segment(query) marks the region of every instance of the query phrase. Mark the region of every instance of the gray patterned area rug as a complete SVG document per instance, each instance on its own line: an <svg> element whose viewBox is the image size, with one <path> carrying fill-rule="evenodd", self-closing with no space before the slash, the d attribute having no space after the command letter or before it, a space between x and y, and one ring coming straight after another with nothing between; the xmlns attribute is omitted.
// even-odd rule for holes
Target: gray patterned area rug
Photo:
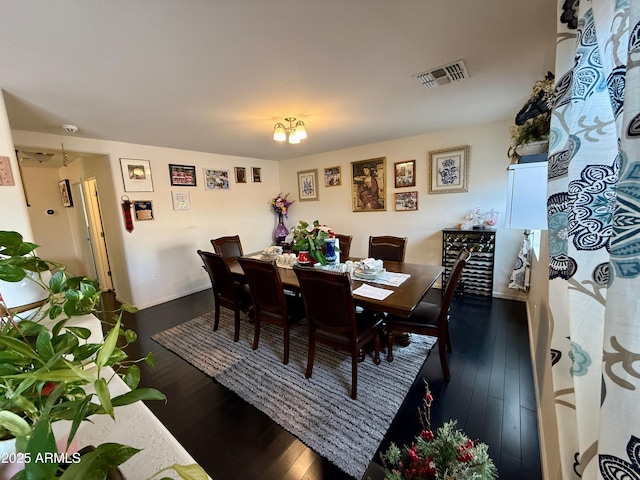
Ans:
<svg viewBox="0 0 640 480"><path fill-rule="evenodd" d="M361 479L436 339L432 337L414 335L408 347L394 349L394 361L389 363L383 355L381 365L374 365L372 353L358 366L358 400L350 399L351 363L349 355L318 344L312 377L305 379L308 340L306 319L291 328L290 357L289 365L282 365L283 343L282 329L269 325L262 325L259 349L252 351L253 327L243 314L239 343L233 343L233 319L228 310L222 309L219 329L213 333L214 314L211 312L154 335L153 339L233 391L260 410L311 448L354 477Z"/></svg>

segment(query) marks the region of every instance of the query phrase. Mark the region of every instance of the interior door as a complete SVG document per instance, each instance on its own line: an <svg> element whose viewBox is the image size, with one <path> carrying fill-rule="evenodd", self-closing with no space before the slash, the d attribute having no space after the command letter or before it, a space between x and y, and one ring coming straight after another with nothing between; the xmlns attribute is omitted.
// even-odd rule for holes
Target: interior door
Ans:
<svg viewBox="0 0 640 480"><path fill-rule="evenodd" d="M88 223L92 249L99 283L103 290L113 290L113 286L106 242L104 232L101 213L97 184L95 177L91 177L84 180L83 182Z"/></svg>

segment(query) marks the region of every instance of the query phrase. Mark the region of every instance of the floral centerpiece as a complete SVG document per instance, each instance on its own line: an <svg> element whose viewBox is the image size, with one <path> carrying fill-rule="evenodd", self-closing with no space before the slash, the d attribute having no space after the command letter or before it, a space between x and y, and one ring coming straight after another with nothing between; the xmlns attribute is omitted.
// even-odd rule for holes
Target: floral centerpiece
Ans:
<svg viewBox="0 0 640 480"><path fill-rule="evenodd" d="M273 209L279 216L281 215L288 219L288 210L290 206L295 201L288 201L288 192L285 196L280 192L276 197L271 200L271 204Z"/></svg>
<svg viewBox="0 0 640 480"><path fill-rule="evenodd" d="M393 443L381 457L385 471L385 480L490 480L498 478L497 470L488 454L488 448L486 444L472 441L464 433L457 429L455 420L447 422L434 433L431 429L430 410L433 398L426 381L426 392L422 406L419 411L422 430L410 447L405 446L401 449Z"/></svg>
<svg viewBox="0 0 640 480"><path fill-rule="evenodd" d="M334 233L328 226L321 224L316 220L311 224L304 221L300 220L292 231L293 235L293 250L297 252L308 251L311 258L322 265L326 265L327 261L324 253L325 239L336 237Z"/></svg>

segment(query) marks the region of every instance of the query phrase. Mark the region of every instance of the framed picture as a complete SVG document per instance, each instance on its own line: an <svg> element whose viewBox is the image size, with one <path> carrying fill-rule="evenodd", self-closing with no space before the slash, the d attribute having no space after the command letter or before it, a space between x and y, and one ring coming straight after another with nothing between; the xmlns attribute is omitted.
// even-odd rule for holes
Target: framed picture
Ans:
<svg viewBox="0 0 640 480"><path fill-rule="evenodd" d="M430 183L429 188L429 193L459 193L468 191L469 148L469 146L461 146L459 147L429 152Z"/></svg>
<svg viewBox="0 0 640 480"><path fill-rule="evenodd" d="M332 167L324 169L325 187L336 186L341 185L341 170L339 166L335 167Z"/></svg>
<svg viewBox="0 0 640 480"><path fill-rule="evenodd" d="M247 183L246 176L246 168L244 167L234 167L235 179L236 183Z"/></svg>
<svg viewBox="0 0 640 480"><path fill-rule="evenodd" d="M169 164L170 180L172 186L196 186L196 173L195 166L173 164Z"/></svg>
<svg viewBox="0 0 640 480"><path fill-rule="evenodd" d="M190 199L188 191L172 191L172 202L174 210L190 210Z"/></svg>
<svg viewBox="0 0 640 480"><path fill-rule="evenodd" d="M134 208L135 218L138 221L154 220L152 202L144 200L142 201L133 201Z"/></svg>
<svg viewBox="0 0 640 480"><path fill-rule="evenodd" d="M418 210L418 191L410 191L412 192L395 193L395 211L414 211Z"/></svg>
<svg viewBox="0 0 640 480"><path fill-rule="evenodd" d="M415 174L415 160L408 160L410 161L398 162L394 163L395 188L408 187L416 185Z"/></svg>
<svg viewBox="0 0 640 480"><path fill-rule="evenodd" d="M380 157L351 163L352 175L352 204L354 212L373 211L382 211L386 210L385 196L386 192L385 174L386 170L386 157Z"/></svg>
<svg viewBox="0 0 640 480"><path fill-rule="evenodd" d="M312 201L319 200L318 184L317 181L318 173L317 168L313 170L301 171L297 172L298 179L299 201Z"/></svg>
<svg viewBox="0 0 640 480"><path fill-rule="evenodd" d="M252 167L252 181L257 183L261 182L261 168L259 167Z"/></svg>
<svg viewBox="0 0 640 480"><path fill-rule="evenodd" d="M210 169L204 168L205 190L227 190L230 188L229 175L229 170L222 170Z"/></svg>
<svg viewBox="0 0 640 480"><path fill-rule="evenodd" d="M64 179L58 182L60 191L62 203L64 207L73 207L73 202L71 193L70 188L69 179Z"/></svg>
<svg viewBox="0 0 640 480"><path fill-rule="evenodd" d="M150 165L150 161L146 160L124 158L120 158L122 175L123 176L124 188L126 192L142 192L153 191L152 177Z"/></svg>

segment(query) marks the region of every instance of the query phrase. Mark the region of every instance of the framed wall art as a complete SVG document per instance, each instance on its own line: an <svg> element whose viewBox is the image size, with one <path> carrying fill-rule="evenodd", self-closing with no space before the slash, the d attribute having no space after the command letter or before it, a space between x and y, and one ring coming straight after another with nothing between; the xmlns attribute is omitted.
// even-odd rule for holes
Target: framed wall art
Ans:
<svg viewBox="0 0 640 480"><path fill-rule="evenodd" d="M386 210L386 203L385 199L386 189L386 157L380 157L378 158L353 162L351 163L352 175L352 204L354 212L373 211L382 211Z"/></svg>
<svg viewBox="0 0 640 480"><path fill-rule="evenodd" d="M430 174L429 193L459 193L468 191L469 148L469 146L461 146L459 147L429 152L429 164Z"/></svg>
<svg viewBox="0 0 640 480"><path fill-rule="evenodd" d="M247 183L246 176L246 168L244 167L234 167L235 179L236 183Z"/></svg>
<svg viewBox="0 0 640 480"><path fill-rule="evenodd" d="M190 199L188 191L172 191L172 202L174 210L190 210Z"/></svg>
<svg viewBox="0 0 640 480"><path fill-rule="evenodd" d="M221 170L204 168L205 188L207 190L227 190L230 188L229 175L229 170Z"/></svg>
<svg viewBox="0 0 640 480"><path fill-rule="evenodd" d="M145 160L124 158L120 158L121 168L125 192L148 192L153 191L152 177L150 165L150 160Z"/></svg>
<svg viewBox="0 0 640 480"><path fill-rule="evenodd" d="M152 204L152 201L143 200L141 201L133 201L134 208L135 218L138 221L154 220Z"/></svg>
<svg viewBox="0 0 640 480"><path fill-rule="evenodd" d="M325 187L336 186L341 185L341 170L339 166L335 166L337 167L324 168Z"/></svg>
<svg viewBox="0 0 640 480"><path fill-rule="evenodd" d="M415 174L415 160L408 160L410 161L398 162L394 163L395 188L408 187L416 185Z"/></svg>
<svg viewBox="0 0 640 480"><path fill-rule="evenodd" d="M197 181L196 178L196 173L195 166L187 165L169 164L170 180L172 186L196 186Z"/></svg>
<svg viewBox="0 0 640 480"><path fill-rule="evenodd" d="M319 200L318 183L318 169L302 171L297 172L298 179L299 201L312 201Z"/></svg>
<svg viewBox="0 0 640 480"><path fill-rule="evenodd" d="M259 167L252 167L252 181L257 183L261 182L261 168Z"/></svg>
<svg viewBox="0 0 640 480"><path fill-rule="evenodd" d="M414 211L418 210L418 192L416 191L409 192L395 193L395 211Z"/></svg>
<svg viewBox="0 0 640 480"><path fill-rule="evenodd" d="M69 179L64 179L58 182L60 191L62 203L64 207L73 207L73 202L70 188Z"/></svg>

